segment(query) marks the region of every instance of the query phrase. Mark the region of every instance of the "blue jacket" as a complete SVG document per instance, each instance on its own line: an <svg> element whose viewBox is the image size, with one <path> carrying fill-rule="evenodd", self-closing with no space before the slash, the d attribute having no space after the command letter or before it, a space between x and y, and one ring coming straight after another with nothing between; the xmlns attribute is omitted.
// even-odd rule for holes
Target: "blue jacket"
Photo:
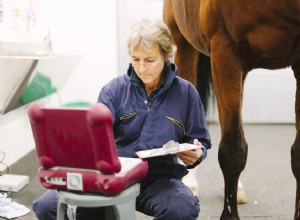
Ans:
<svg viewBox="0 0 300 220"><path fill-rule="evenodd" d="M203 160L207 155L206 150L211 148L211 141L206 122L204 110L198 93L194 86L189 82L177 76L179 71L174 64L166 63L163 73L163 79L158 88L148 96L142 82L137 76L132 66L130 65L127 73L112 80L102 88L97 101L103 103L111 109L113 116L113 123L114 135L119 155L125 157L137 157L135 151L145 150L162 147L162 145L171 140L181 143L193 143L193 139L198 139L205 147L203 156ZM168 177L181 178L188 173L185 166L178 163L177 155L169 155L167 156L157 157L148 159L149 167L147 178L152 179Z"/></svg>

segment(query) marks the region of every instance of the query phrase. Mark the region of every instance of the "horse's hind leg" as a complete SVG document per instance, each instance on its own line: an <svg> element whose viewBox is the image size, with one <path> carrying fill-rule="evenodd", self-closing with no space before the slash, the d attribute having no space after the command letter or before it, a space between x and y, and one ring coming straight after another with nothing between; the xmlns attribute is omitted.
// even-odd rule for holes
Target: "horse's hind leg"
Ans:
<svg viewBox="0 0 300 220"><path fill-rule="evenodd" d="M170 0L164 0L163 11L163 19L166 24L167 24L171 31L172 35L177 47L177 51L174 62L177 66L180 71L180 76L185 79L196 85L197 79L197 70L198 58L199 52L191 45L188 42L185 38L180 31L178 27L174 16L173 9L172 1Z"/></svg>
<svg viewBox="0 0 300 220"><path fill-rule="evenodd" d="M291 164L293 173L296 179L297 187L296 191L295 212L294 219L296 220L300 220L300 60L299 62L292 66L297 83L296 96L295 108L296 118L296 131L297 129L295 141L292 146L291 151Z"/></svg>
<svg viewBox="0 0 300 220"><path fill-rule="evenodd" d="M172 35L177 47L177 51L174 62L177 66L180 71L180 76L194 84L196 87L197 77L197 72L198 58L199 52L192 47L187 41L180 31L178 27L174 16L173 9L172 0L164 0L163 17L163 21L167 24L171 31ZM190 188L194 195L198 196L199 188L198 183L196 179L197 167L192 170L190 170L188 174L183 178L183 182Z"/></svg>

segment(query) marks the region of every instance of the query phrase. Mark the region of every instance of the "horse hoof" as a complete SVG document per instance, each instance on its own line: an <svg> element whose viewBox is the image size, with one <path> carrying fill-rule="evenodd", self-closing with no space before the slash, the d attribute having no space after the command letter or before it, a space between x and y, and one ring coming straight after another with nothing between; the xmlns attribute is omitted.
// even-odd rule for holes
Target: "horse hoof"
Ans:
<svg viewBox="0 0 300 220"><path fill-rule="evenodd" d="M247 195L246 194L243 188L244 187L238 187L237 196L237 203L240 204L246 204L248 201Z"/></svg>
<svg viewBox="0 0 300 220"><path fill-rule="evenodd" d="M193 195L198 196L199 190L199 188L198 183L195 177L195 172L192 172L188 174L184 177L183 178L182 182L187 186L189 187L193 194Z"/></svg>
<svg viewBox="0 0 300 220"><path fill-rule="evenodd" d="M188 186L192 192L194 196L198 196L199 191L198 186L194 185L190 186Z"/></svg>
<svg viewBox="0 0 300 220"><path fill-rule="evenodd" d="M199 187L197 183L189 181L188 179L183 179L183 183L187 186L188 186L191 191L192 191L193 195L198 196L199 191Z"/></svg>

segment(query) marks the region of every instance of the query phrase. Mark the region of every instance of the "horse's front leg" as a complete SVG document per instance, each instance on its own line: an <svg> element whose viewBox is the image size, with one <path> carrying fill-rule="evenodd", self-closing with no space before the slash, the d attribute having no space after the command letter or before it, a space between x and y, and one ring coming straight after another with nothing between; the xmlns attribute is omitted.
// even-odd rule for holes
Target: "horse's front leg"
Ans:
<svg viewBox="0 0 300 220"><path fill-rule="evenodd" d="M213 79L214 86L217 100L219 116L221 128L221 138L218 157L220 166L223 173L225 184L224 208L220 219L239 219L239 216L237 206L237 190L239 177L246 164L248 146L245 139L242 124L242 118L241 114L243 90L244 74L241 64L237 57L232 53L232 49L228 47L228 42L224 43L221 38L214 37L211 43L211 56Z"/></svg>
<svg viewBox="0 0 300 220"><path fill-rule="evenodd" d="M293 65L292 67L297 82L296 97L295 105L296 123L296 128L297 132L296 133L296 137L291 149L291 164L293 173L296 179L297 186L296 193L295 210L294 219L296 220L300 220L300 60L299 62Z"/></svg>

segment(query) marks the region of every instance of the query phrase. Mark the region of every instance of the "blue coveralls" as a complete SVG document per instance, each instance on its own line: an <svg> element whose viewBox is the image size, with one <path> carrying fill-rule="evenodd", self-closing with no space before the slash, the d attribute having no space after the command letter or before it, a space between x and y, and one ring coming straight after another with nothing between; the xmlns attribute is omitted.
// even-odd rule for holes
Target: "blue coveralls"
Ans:
<svg viewBox="0 0 300 220"><path fill-rule="evenodd" d="M163 79L158 88L148 96L142 83L134 71L130 64L127 73L112 80L102 88L98 98L98 102L102 102L111 109L113 116L113 126L115 139L119 156L126 157L137 157L135 151L145 150L162 147L162 145L171 140L181 143L193 143L193 139L198 139L204 147L203 151L202 160L206 158L207 154L207 149L211 148L211 141L206 122L204 110L198 93L194 86L189 82L177 76L179 72L175 65L171 63L166 63L164 68ZM141 183L141 191L136 201L136 209L141 212L147 215L154 216L154 220L196 220L200 211L200 205L197 197L194 196L188 187L183 184L181 180L188 172L185 166L179 163L176 155L169 155L167 156L157 157L148 159L149 168L147 176ZM56 209L56 191L48 191L39 199L34 201L33 208L40 220L48 220L55 219ZM103 215L103 209L94 209L78 208L77 213L77 218L91 220L100 218L93 217ZM52 209L49 204L53 204Z"/></svg>

